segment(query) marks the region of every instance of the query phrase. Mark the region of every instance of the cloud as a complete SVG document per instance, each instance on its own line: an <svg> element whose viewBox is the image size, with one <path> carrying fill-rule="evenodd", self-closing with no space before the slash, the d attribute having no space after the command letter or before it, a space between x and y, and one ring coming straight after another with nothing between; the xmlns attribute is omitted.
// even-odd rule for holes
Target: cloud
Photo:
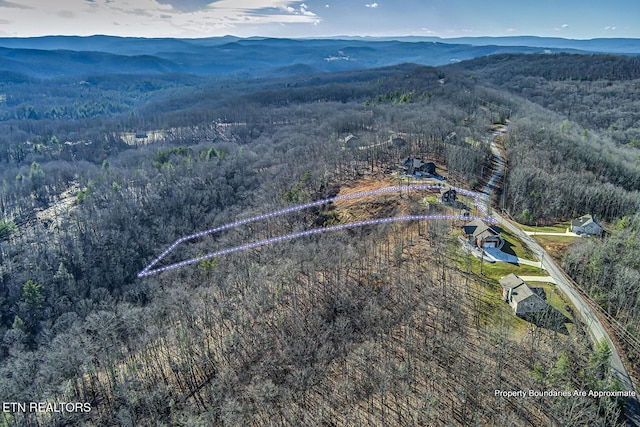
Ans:
<svg viewBox="0 0 640 427"><path fill-rule="evenodd" d="M80 35L103 34L150 37L203 37L227 34L248 35L259 33L268 33L278 24L311 24L316 25L322 21L307 2L286 0L84 0L20 0L21 6L6 0L0 0L1 19L11 21L3 26L3 30L22 36L37 36L51 34L67 34ZM68 25L71 17L74 21L74 26ZM8 9L15 6L21 9Z"/></svg>
<svg viewBox="0 0 640 427"><path fill-rule="evenodd" d="M300 15L313 17L317 16L316 14L308 10L308 6L304 3L299 4L299 8L295 8L290 6L282 7L281 10L293 15Z"/></svg>
<svg viewBox="0 0 640 427"><path fill-rule="evenodd" d="M306 16L316 16L316 14L308 10L308 6L304 3L303 2L300 6L300 13Z"/></svg>
<svg viewBox="0 0 640 427"><path fill-rule="evenodd" d="M210 4L214 2L214 0L155 0L159 3L165 5L170 5L174 9L178 11L185 12L194 12L199 10L203 10L208 8Z"/></svg>
<svg viewBox="0 0 640 427"><path fill-rule="evenodd" d="M376 8L378 7L378 3L376 2L377 3L368 4L364 5L368 8Z"/></svg>
<svg viewBox="0 0 640 427"><path fill-rule="evenodd" d="M3 0L0 0L0 8L7 8L26 9L32 9L32 7L27 6L12 2Z"/></svg>
<svg viewBox="0 0 640 427"><path fill-rule="evenodd" d="M72 11L68 10L62 10L58 12L57 11L57 15L62 18L67 19L72 19L76 16L75 15Z"/></svg>
<svg viewBox="0 0 640 427"><path fill-rule="evenodd" d="M513 28L510 28L505 31L508 33L516 33L517 31L517 30Z"/></svg>
<svg viewBox="0 0 640 427"><path fill-rule="evenodd" d="M617 28L614 26L606 26L605 25L604 30L609 31L615 31Z"/></svg>
<svg viewBox="0 0 640 427"><path fill-rule="evenodd" d="M559 27L557 27L553 30L557 31L561 31L566 30L570 28L569 24L565 24L567 23L563 24Z"/></svg>

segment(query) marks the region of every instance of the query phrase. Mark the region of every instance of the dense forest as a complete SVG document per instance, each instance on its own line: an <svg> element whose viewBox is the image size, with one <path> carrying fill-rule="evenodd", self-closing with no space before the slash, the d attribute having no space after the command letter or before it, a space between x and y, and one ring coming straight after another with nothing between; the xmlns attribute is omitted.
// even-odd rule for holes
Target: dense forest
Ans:
<svg viewBox="0 0 640 427"><path fill-rule="evenodd" d="M450 222L377 226L332 233L254 249L145 278L136 275L179 237L303 202L333 196L366 180L391 181L400 159L410 156L433 160L453 184L472 189L487 181L493 164L486 136L495 123L510 123L507 139L508 174L494 203L522 222L555 222L590 212L617 226L605 240L578 242L567 256L564 267L636 335L640 300L622 296L636 289L639 268L635 257L639 183L638 148L624 142L607 127L583 125L576 112L571 116L517 90L518 65L548 58L513 56L438 68L405 65L380 69L268 79L224 80L203 77L87 76L77 85L63 79L19 81L5 78L0 89L0 181L0 281L0 387L5 401L80 401L92 404L91 413L4 416L6 425L481 425L615 425L621 421L620 403L614 399L517 399L495 396L494 389L615 389L607 364L607 348L592 346L579 321L570 337L540 327L519 338L486 295L497 283L470 268L453 243L458 225ZM186 259L238 244L349 220L355 210L327 205L190 242L176 256ZM565 69L595 60L590 56L557 56L541 78L567 82ZM420 203L420 195L408 195L397 204L373 199L367 206L395 215ZM501 90L480 68L513 73L507 90ZM596 89L609 76L597 67L580 67ZM635 59L608 57L595 64L624 63L632 70ZM616 74L615 85L634 87L634 75ZM626 246L630 254L623 262L612 254ZM631 136L635 125L622 121L620 131ZM344 146L349 135L357 136L358 146Z"/></svg>
<svg viewBox="0 0 640 427"><path fill-rule="evenodd" d="M509 136L505 143L509 165L509 171L498 206L507 210L520 222L531 224L549 224L569 220L589 212L610 225L604 239L590 240L581 239L570 246L563 263L565 269L602 310L611 316L637 372L640 358L640 324L637 316L640 305L637 297L640 269L638 261L637 213L640 209L640 124L637 120L639 108L636 95L640 84L640 63L637 57L601 55L537 55L534 62L530 56L509 55L478 59L454 66L459 73L469 79L487 81L497 92L500 88L532 102L514 103L514 99L502 91L498 103L518 111L510 127Z"/></svg>
<svg viewBox="0 0 640 427"><path fill-rule="evenodd" d="M515 55L501 55L479 58L456 65L456 69L465 69L470 78L480 78L496 87L524 97L547 109L560 113L562 118L571 121L589 130L607 131L604 137L620 144L640 146L640 126L636 113L640 107L637 95L640 85L640 58L608 55L583 55L556 54L552 55L532 55L536 59L531 61L531 56Z"/></svg>

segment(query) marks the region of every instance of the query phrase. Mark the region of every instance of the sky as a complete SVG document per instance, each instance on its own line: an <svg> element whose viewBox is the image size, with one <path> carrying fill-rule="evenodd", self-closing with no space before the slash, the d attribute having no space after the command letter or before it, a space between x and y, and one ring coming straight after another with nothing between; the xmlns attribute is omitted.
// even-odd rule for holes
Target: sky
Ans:
<svg viewBox="0 0 640 427"><path fill-rule="evenodd" d="M0 37L25 37L49 35L90 35L99 34L141 37L177 37L192 38L231 35L243 37L256 36L303 38L311 37L356 36L388 37L393 36L438 36L444 38L472 36L507 36L530 35L580 39L621 37L640 38L640 0L343 0L309 0L303 1L265 0L0 0Z"/></svg>

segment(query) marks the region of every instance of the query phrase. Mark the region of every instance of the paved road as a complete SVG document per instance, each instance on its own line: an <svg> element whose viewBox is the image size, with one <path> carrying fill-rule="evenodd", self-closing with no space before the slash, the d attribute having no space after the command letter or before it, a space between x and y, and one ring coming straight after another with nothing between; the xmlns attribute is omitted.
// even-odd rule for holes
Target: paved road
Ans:
<svg viewBox="0 0 640 427"><path fill-rule="evenodd" d="M621 359L618 351L608 333L591 307L573 287L566 278L564 273L540 245L529 235L518 226L493 211L491 216L498 220L501 226L507 229L522 240L534 253L539 254L542 260L542 266L550 274L557 286L569 299L581 316L589 331L594 342L597 343L604 339L608 343L611 350L610 364L613 375L621 384L624 390L634 391L632 381ZM483 194L480 198L480 202L488 209L490 205L490 196L504 174L505 159L495 142L495 137L505 132L504 130L493 133L490 142L495 164L494 172L491 178L483 190ZM625 402L625 409L628 425L640 427L640 404L637 398L627 398Z"/></svg>
<svg viewBox="0 0 640 427"><path fill-rule="evenodd" d="M489 198L496 186L502 178L504 174L505 160L495 142L496 137L503 135L507 131L506 127L498 131L493 132L490 138L487 138L485 141L490 143L492 152L494 156L494 171L488 183L487 183L482 191L484 195L487 208L490 206L489 202Z"/></svg>

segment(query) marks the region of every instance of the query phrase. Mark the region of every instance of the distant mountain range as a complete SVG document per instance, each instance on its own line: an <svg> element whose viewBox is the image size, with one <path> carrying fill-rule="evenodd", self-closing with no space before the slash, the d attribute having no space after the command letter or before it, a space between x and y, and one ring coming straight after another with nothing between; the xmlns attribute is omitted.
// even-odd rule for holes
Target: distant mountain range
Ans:
<svg viewBox="0 0 640 427"><path fill-rule="evenodd" d="M640 53L640 39L609 39L575 40L556 38L522 37L489 37L449 39L412 37L396 38L279 39L267 38L239 38L231 36L197 39L167 39L128 38L105 36L78 37L70 36L50 36L31 38L0 38L0 81L7 78L38 78L73 77L106 74L157 74L180 73L237 77L260 77L373 68L408 63L436 66L499 53L557 53L562 52L585 53L608 53L633 55Z"/></svg>
<svg viewBox="0 0 640 427"><path fill-rule="evenodd" d="M412 42L431 42L451 44L459 44L477 46L529 47L536 47L548 49L569 49L591 53L627 54L626 55L640 54L640 39L618 38L602 38L583 40L559 38L555 37L522 36L500 37L471 37L449 38L429 37L410 36L398 38L380 38L358 37L352 38L344 37L344 39L379 41L398 40Z"/></svg>

